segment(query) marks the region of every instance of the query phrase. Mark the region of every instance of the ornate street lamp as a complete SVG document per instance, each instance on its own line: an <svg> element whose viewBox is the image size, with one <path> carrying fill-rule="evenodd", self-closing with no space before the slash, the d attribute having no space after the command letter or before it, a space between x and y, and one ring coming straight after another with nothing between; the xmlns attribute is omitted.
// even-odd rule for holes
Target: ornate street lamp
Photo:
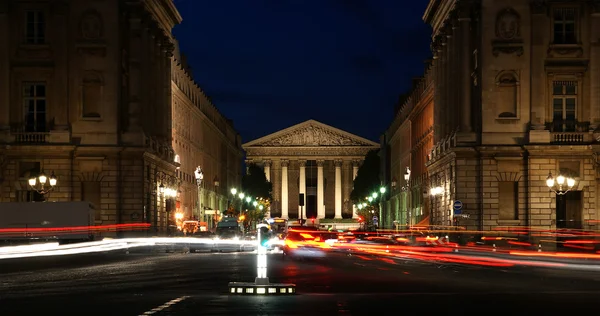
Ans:
<svg viewBox="0 0 600 316"><path fill-rule="evenodd" d="M31 177L28 181L29 186L38 193L43 196L47 195L48 193L52 191L57 184L57 179L53 171L49 178L45 175L43 170L36 179L36 177Z"/></svg>
<svg viewBox="0 0 600 316"><path fill-rule="evenodd" d="M407 225L411 225L411 204L412 200L410 192L410 185L411 171L409 167L407 165L404 175L404 179L406 183L406 185L404 189L407 193L407 201L408 199L407 206L407 217L406 222L407 220Z"/></svg>
<svg viewBox="0 0 600 316"><path fill-rule="evenodd" d="M379 188L380 195L379 196L379 213L378 224L381 223L380 227L383 227L385 223L384 224L383 215L383 201L384 195L386 191L386 188L382 186L382 187Z"/></svg>
<svg viewBox="0 0 600 316"><path fill-rule="evenodd" d="M202 182L204 177L202 169L199 165L194 172L197 185L197 192L198 198L197 196L198 204L198 221L203 221L204 219L204 214L202 204Z"/></svg>
<svg viewBox="0 0 600 316"><path fill-rule="evenodd" d="M558 195L564 195L571 190L574 186L576 181L573 178L564 176L559 174L559 175L555 180L551 172L550 173L546 180L546 183L549 189L553 191Z"/></svg>

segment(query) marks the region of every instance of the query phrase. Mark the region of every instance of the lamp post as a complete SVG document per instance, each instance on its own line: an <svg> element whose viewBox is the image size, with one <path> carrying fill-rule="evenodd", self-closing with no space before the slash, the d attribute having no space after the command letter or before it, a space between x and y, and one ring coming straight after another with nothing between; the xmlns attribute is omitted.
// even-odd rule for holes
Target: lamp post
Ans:
<svg viewBox="0 0 600 316"><path fill-rule="evenodd" d="M379 206L379 218L382 227L388 223L384 223L383 218L383 198L386 191L386 188L382 186L382 187L379 188L380 195L379 193L380 198L379 201L380 201Z"/></svg>
<svg viewBox="0 0 600 316"><path fill-rule="evenodd" d="M411 224L411 203L412 201L410 191L410 183L411 171L409 167L407 165L404 175L404 179L406 183L406 185L404 189L407 193L406 200L407 198L407 217L406 222L407 220L407 225L410 226Z"/></svg>
<svg viewBox="0 0 600 316"><path fill-rule="evenodd" d="M219 196L219 192L220 182L218 177L216 175L213 180L213 182L215 189L215 204L217 210L220 210Z"/></svg>
<svg viewBox="0 0 600 316"><path fill-rule="evenodd" d="M557 197L557 201L560 201L560 203L556 203L556 213L558 213L558 209L560 206L561 210L565 207L562 202L564 197L568 192L572 190L576 182L574 178L564 176L559 174L555 179L550 171L550 173L546 180L546 184L550 190L554 192ZM562 228L568 227L565 220L565 223L561 223ZM557 223L557 227L559 227L559 223Z"/></svg>
<svg viewBox="0 0 600 316"><path fill-rule="evenodd" d="M560 196L564 195L571 190L574 186L576 181L573 178L564 176L559 174L559 175L555 180L551 172L550 173L546 180L546 183L549 189L554 192Z"/></svg>
<svg viewBox="0 0 600 316"><path fill-rule="evenodd" d="M28 181L29 186L39 194L43 197L43 201L46 201L45 196L51 192L57 184L57 179L53 171L48 179L43 171L36 177L31 177Z"/></svg>
<svg viewBox="0 0 600 316"><path fill-rule="evenodd" d="M199 165L194 172L197 185L198 205L198 221L202 222L204 218L203 208L202 203L202 182L204 177L202 169Z"/></svg>

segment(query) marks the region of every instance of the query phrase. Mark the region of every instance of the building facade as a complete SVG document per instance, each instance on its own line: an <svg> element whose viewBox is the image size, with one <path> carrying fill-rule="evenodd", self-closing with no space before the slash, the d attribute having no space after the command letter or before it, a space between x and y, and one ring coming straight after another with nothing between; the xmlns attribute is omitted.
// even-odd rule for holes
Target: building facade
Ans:
<svg viewBox="0 0 600 316"><path fill-rule="evenodd" d="M313 120L310 120L244 144L243 148L246 152L247 165L253 163L263 167L267 178L273 185L273 200L271 204L271 213L273 217L306 219L313 218L322 222L327 219L357 218L356 211L350 201L350 195L359 166L369 151L379 148L379 144ZM300 207L300 194L304 194L305 208Z"/></svg>
<svg viewBox="0 0 600 316"><path fill-rule="evenodd" d="M410 92L401 99L397 107L394 119L386 132L382 135L382 146L386 148L382 166L385 173L382 177L383 182L391 189L386 206L387 227L419 224L424 226L430 222L430 207L433 197L430 192L427 169L425 165L429 153L433 147L434 80L431 70L431 62L427 60L424 76L413 80L413 86ZM408 181L405 180L408 173Z"/></svg>
<svg viewBox="0 0 600 316"><path fill-rule="evenodd" d="M508 226L519 226L539 228L593 228L599 215L596 209L598 134L600 115L600 1L458 0L431 0L423 18L433 29L432 39L434 84L433 147L426 163L430 188L439 188L432 210L432 223L450 225L454 218L454 205L462 205L460 211L467 216L457 219L459 224L472 229L487 230ZM545 182L550 175L554 178L561 175L575 179L575 186L569 191L548 187Z"/></svg>
<svg viewBox="0 0 600 316"><path fill-rule="evenodd" d="M243 153L241 146L241 138L233 126L233 122L222 115L198 85L194 82L191 69L176 45L172 62L172 76L173 146L179 166L177 174L181 184L180 189L181 193L177 207L179 212L184 213L184 219L196 218L206 222L212 227L222 213L227 208L228 194L228 188L240 187L241 181L241 164ZM196 180L195 172L199 167L203 172L203 180L199 184Z"/></svg>
<svg viewBox="0 0 600 316"><path fill-rule="evenodd" d="M171 30L182 18L171 0L141 1L24 1L12 0L0 2L0 201L90 201L96 209L96 224L111 224L149 222L155 232L164 232L169 223L169 217L180 203L181 166L178 162L181 158L173 149L173 86L172 77L174 41ZM51 192L43 196L28 184L28 179L43 172L48 176L53 173L58 183ZM220 176L209 168L212 176Z"/></svg>

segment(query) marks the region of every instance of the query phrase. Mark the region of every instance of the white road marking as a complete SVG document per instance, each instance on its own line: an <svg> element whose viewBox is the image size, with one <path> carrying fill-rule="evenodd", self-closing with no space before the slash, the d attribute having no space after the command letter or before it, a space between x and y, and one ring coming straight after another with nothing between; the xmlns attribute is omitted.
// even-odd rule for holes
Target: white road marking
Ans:
<svg viewBox="0 0 600 316"><path fill-rule="evenodd" d="M138 315L140 316L151 315L161 311L184 300L190 297L191 296L184 296L177 298L165 303L165 304L159 306L143 313L143 314Z"/></svg>

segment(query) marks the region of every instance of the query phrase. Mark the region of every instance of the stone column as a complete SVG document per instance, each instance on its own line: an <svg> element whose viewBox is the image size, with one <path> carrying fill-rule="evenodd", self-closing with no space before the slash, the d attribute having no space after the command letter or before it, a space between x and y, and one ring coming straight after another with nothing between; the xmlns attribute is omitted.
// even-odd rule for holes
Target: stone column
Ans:
<svg viewBox="0 0 600 316"><path fill-rule="evenodd" d="M460 34L461 53L460 64L462 67L460 77L461 110L460 108L461 118L460 131L468 133L472 131L472 120L471 115L472 111L471 102L471 57L472 53L470 43L470 20L468 12L463 12L463 15L459 17L460 29L461 36Z"/></svg>
<svg viewBox="0 0 600 316"><path fill-rule="evenodd" d="M280 163L276 163L272 165L272 178L273 202L271 207L271 211L275 211L281 215L281 208L280 204L281 200L281 172Z"/></svg>
<svg viewBox="0 0 600 316"><path fill-rule="evenodd" d="M288 186L288 172L289 160L282 160L281 163L281 200L282 206L281 204L282 216L280 217L287 219L289 218L288 209L289 205Z"/></svg>
<svg viewBox="0 0 600 316"><path fill-rule="evenodd" d="M352 181L354 181L358 173L359 166L360 162L359 160L353 160L352 164L353 166L353 174ZM357 209L356 205L353 205L353 212L352 217L356 219L357 217L358 219Z"/></svg>
<svg viewBox="0 0 600 316"><path fill-rule="evenodd" d="M305 205L306 199L306 171L305 173L306 160L299 160L299 192L300 194L304 194L304 203L301 203ZM301 214L301 218L306 219L306 206L302 207L303 206L299 206L299 209L298 214Z"/></svg>
<svg viewBox="0 0 600 316"><path fill-rule="evenodd" d="M342 180L343 184L342 193L342 199L343 203L342 210L342 214L347 211L349 206L350 200L350 196L352 189L353 182L352 180L352 176L351 161L345 159L342 166Z"/></svg>
<svg viewBox="0 0 600 316"><path fill-rule="evenodd" d="M323 169L324 161L322 160L317 160L317 218L320 219L325 218L324 199L324 180Z"/></svg>
<svg viewBox="0 0 600 316"><path fill-rule="evenodd" d="M334 160L335 170L335 219L341 219L342 217L342 178L341 174L342 160Z"/></svg>
<svg viewBox="0 0 600 316"><path fill-rule="evenodd" d="M8 29L9 31L9 5L7 0L0 3L0 47L5 47L0 50L0 82L3 84L0 84L0 131L4 130L6 131L10 129L10 108L20 109L21 105L19 104L15 105L11 105L10 98L10 67L9 48L10 39ZM19 95L22 92L18 91Z"/></svg>
<svg viewBox="0 0 600 316"><path fill-rule="evenodd" d="M252 160L247 159L246 158L245 163L246 170L245 171L247 175L249 172L249 167L251 163L252 165Z"/></svg>
<svg viewBox="0 0 600 316"><path fill-rule="evenodd" d="M264 163L264 170L265 176L267 180L267 181L271 182L271 161L269 160L265 160Z"/></svg>

